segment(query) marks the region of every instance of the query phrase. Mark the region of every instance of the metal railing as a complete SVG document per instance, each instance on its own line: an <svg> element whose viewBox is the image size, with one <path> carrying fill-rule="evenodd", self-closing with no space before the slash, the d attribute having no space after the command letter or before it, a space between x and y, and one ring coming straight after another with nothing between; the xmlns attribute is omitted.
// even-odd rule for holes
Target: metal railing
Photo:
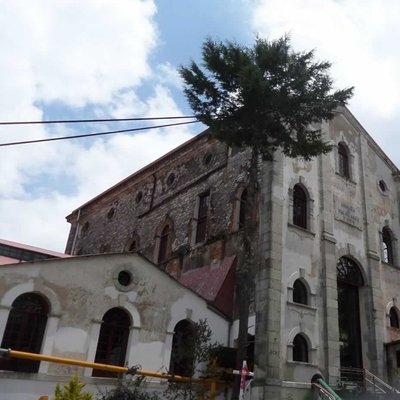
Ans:
<svg viewBox="0 0 400 400"><path fill-rule="evenodd" d="M366 391L378 394L395 393L400 393L400 391L394 387L391 386L387 383L369 371L365 369L347 368L340 368L340 382L343 387L347 389L350 387L362 389Z"/></svg>
<svg viewBox="0 0 400 400"><path fill-rule="evenodd" d="M317 377L317 379L313 380L312 383L312 387L317 390L318 390L318 395L319 399L324 400L342 400L340 396L321 378L323 377Z"/></svg>

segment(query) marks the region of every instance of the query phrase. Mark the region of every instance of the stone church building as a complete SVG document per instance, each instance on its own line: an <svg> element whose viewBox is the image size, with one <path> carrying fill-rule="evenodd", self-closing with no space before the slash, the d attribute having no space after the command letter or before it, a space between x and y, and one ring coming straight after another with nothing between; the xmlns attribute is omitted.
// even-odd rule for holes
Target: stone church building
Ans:
<svg viewBox="0 0 400 400"><path fill-rule="evenodd" d="M211 282L202 282L201 272L192 280L187 276L205 268L218 269L230 256L240 258L241 246L240 231L247 218L257 218L259 225L258 238L259 260L251 319L255 327L255 347L253 395L263 399L277 392L285 394L307 387L313 375L318 371L333 387L339 382L342 368L364 368L384 379L398 385L397 373L400 361L400 269L399 237L400 172L346 107L337 111L333 120L320 127L334 146L333 152L308 161L287 158L277 152L273 161L260 162L259 171L261 186L257 208L246 209L249 152L231 148L211 138L207 131L199 135L117 184L71 213L67 218L71 226L66 252L72 254L87 254L134 251L140 253L185 284L206 291ZM236 315L232 307L234 293L226 291L222 305L224 314L234 320L230 342L233 346L237 327Z"/></svg>
<svg viewBox="0 0 400 400"><path fill-rule="evenodd" d="M82 257L115 253L136 253L203 299L223 323L213 316L219 328L226 329L226 345L234 348L238 335L238 317L235 305L235 271L239 270L243 254L242 232L248 221L257 221L258 230L255 235L257 254L255 289L251 297L247 357L255 373L252 389L253 399L303 398L309 394L311 378L318 373L333 387L341 386L349 368L368 371L400 388L400 252L397 239L400 234L400 172L347 108L339 108L333 120L320 126L325 136L333 145L333 151L309 161L288 158L276 152L273 161L259 161L260 190L256 198L249 201L248 180L249 150L232 148L215 140L205 131L107 190L72 212L67 218L71 226L65 253Z"/></svg>

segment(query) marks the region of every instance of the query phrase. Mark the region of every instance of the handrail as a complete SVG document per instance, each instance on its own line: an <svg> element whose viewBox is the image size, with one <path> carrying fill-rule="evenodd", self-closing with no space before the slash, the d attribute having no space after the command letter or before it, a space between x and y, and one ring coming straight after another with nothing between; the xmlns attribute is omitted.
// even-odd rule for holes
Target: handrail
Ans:
<svg viewBox="0 0 400 400"><path fill-rule="evenodd" d="M313 386L319 390L319 392L327 396L327 392L329 394L328 397L329 400L342 400L342 399L321 377L318 377L315 381L313 377L312 386Z"/></svg>
<svg viewBox="0 0 400 400"><path fill-rule="evenodd" d="M400 393L400 391L394 387L391 386L387 383L369 371L365 369L364 370L364 377L365 381L371 383L374 387L374 389L377 389L383 393L393 392L398 393ZM383 388L379 386L379 385L383 386ZM384 390L385 387L387 391Z"/></svg>
<svg viewBox="0 0 400 400"><path fill-rule="evenodd" d="M314 382L313 384L312 382L312 386L318 390L320 395L322 394L326 399L331 400L336 400L336 398L328 391L321 385L318 383Z"/></svg>
<svg viewBox="0 0 400 400"><path fill-rule="evenodd" d="M358 382L363 384L365 390L372 387L373 391L376 393L400 393L400 391L394 387L391 386L387 383L366 369L348 368L341 368L340 372L341 380L345 381L347 380L350 382Z"/></svg>

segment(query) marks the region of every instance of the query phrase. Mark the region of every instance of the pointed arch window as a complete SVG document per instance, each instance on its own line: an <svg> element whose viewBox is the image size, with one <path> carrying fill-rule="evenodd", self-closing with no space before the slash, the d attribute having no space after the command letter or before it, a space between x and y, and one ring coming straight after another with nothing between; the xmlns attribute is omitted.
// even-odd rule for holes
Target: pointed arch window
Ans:
<svg viewBox="0 0 400 400"><path fill-rule="evenodd" d="M390 322L390 327L396 328L400 328L399 319L398 313L395 307L391 307L389 314Z"/></svg>
<svg viewBox="0 0 400 400"><path fill-rule="evenodd" d="M293 361L301 362L305 362L308 363L309 358L308 357L308 345L306 340L302 334L297 334L294 339L293 342Z"/></svg>
<svg viewBox="0 0 400 400"><path fill-rule="evenodd" d="M207 236L207 227L209 207L210 197L210 192L208 191L198 196L198 204L197 221L196 228L195 243L201 242L205 240Z"/></svg>
<svg viewBox="0 0 400 400"><path fill-rule="evenodd" d="M304 283L299 279L298 279L294 282L293 287L293 302L306 305L308 304L308 292L306 287Z"/></svg>
<svg viewBox="0 0 400 400"><path fill-rule="evenodd" d="M307 220L308 216L307 207L307 196L305 190L298 184L296 184L293 189L293 224L303 228L307 230Z"/></svg>
<svg viewBox="0 0 400 400"><path fill-rule="evenodd" d="M31 352L36 353L40 353L41 349L48 317L49 310L49 306L46 300L40 295L36 293L26 293L17 297L12 304L1 344L1 348L10 348L16 350ZM34 360L12 359L7 360L5 359L0 359L0 369L23 372L37 373L41 362Z"/></svg>
<svg viewBox="0 0 400 400"><path fill-rule="evenodd" d="M383 257L383 261L392 265L394 260L393 255L393 244L392 235L390 231L386 226L382 230L382 239Z"/></svg>
<svg viewBox="0 0 400 400"><path fill-rule="evenodd" d="M248 194L246 189L244 189L241 195L240 200L239 219L239 229L241 229L245 226L247 213Z"/></svg>
<svg viewBox="0 0 400 400"><path fill-rule="evenodd" d="M339 174L345 177L349 178L350 176L349 154L347 147L343 144L343 143L339 143L338 146L338 150L339 170Z"/></svg>
<svg viewBox="0 0 400 400"><path fill-rule="evenodd" d="M169 251L170 235L170 226L166 225L161 232L159 242L158 263L161 263L167 260L168 255Z"/></svg>
<svg viewBox="0 0 400 400"><path fill-rule="evenodd" d="M172 349L170 363L170 373L185 376L192 376L194 372L194 361L195 339L195 331L194 324L188 320L181 320L176 325L174 329L174 333L172 345Z"/></svg>
<svg viewBox="0 0 400 400"><path fill-rule="evenodd" d="M130 325L131 323L130 318L126 311L120 308L112 308L105 313L102 320L96 352L95 359L95 363L100 363L120 366L124 365L125 361ZM113 372L98 370L94 369L92 375L98 377L116 377L119 375Z"/></svg>

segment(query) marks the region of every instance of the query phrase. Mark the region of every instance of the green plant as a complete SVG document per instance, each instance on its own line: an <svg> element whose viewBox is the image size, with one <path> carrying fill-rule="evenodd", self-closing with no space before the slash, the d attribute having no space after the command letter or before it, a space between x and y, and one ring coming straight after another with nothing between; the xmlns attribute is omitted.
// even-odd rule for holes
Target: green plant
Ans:
<svg viewBox="0 0 400 400"><path fill-rule="evenodd" d="M93 400L93 394L88 392L81 392L85 386L85 384L80 382L78 376L74 375L67 384L62 387L58 384L56 387L54 400Z"/></svg>

